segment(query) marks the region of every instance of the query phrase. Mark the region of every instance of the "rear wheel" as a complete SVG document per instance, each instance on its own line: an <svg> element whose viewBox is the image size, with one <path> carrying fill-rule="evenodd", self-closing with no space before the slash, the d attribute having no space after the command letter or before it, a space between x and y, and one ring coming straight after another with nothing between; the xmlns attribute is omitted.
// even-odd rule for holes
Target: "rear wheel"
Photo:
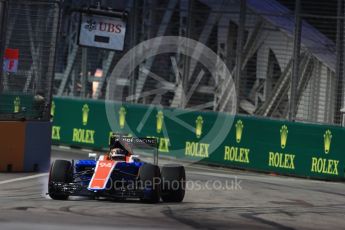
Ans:
<svg viewBox="0 0 345 230"><path fill-rule="evenodd" d="M164 202L182 202L184 198L185 194L185 185L186 181L185 170L183 166L175 165L166 165L162 167L161 175L162 179L162 193L161 197Z"/></svg>
<svg viewBox="0 0 345 230"><path fill-rule="evenodd" d="M158 166L150 164L145 164L140 167L139 172L139 178L144 193L144 197L141 200L145 202L154 203L160 202L161 184L160 171Z"/></svg>
<svg viewBox="0 0 345 230"><path fill-rule="evenodd" d="M67 200L69 196L68 195L56 190L55 186L51 186L55 183L68 183L72 181L72 165L70 161L62 160L57 160L53 162L53 163L50 170L49 180L48 191L50 197L55 200Z"/></svg>

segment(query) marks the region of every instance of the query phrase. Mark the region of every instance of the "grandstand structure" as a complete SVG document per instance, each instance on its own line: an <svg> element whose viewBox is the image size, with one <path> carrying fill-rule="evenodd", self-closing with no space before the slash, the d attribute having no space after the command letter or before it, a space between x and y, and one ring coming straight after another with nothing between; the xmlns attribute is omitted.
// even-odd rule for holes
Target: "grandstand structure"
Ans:
<svg viewBox="0 0 345 230"><path fill-rule="evenodd" d="M296 13L298 9L292 10L275 0L179 0L159 1L155 0L133 1L105 1L99 1L104 6L128 11L127 31L124 51L112 51L81 47L76 43L79 26L79 15L68 9L82 5L79 1L71 1L71 5L65 5L60 42L58 49L54 88L55 95L104 99L110 77L116 78L116 86L112 90L119 92L114 100L148 104L159 104L167 107L190 108L227 112L231 103L229 77L235 80L237 92L237 113L258 116L322 123L340 124L343 102L343 36L344 28L343 1L339 0L340 10L329 17L338 23L336 30L330 29L336 39L324 33L313 23L309 22L308 17L316 17L317 15L304 15L303 11ZM215 52L227 66L231 76L224 76L221 65L215 67L216 74L211 73L203 68L201 63L178 52L158 55L142 62L133 73L129 73L125 76L113 76L113 69L126 52L141 42L158 36L175 36L188 37L204 44ZM90 1L91 5L97 1Z"/></svg>

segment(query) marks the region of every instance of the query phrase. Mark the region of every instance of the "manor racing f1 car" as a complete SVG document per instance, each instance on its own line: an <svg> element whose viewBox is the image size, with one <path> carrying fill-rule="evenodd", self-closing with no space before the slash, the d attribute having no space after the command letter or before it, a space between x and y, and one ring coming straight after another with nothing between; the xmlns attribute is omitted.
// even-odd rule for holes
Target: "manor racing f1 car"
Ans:
<svg viewBox="0 0 345 230"><path fill-rule="evenodd" d="M88 196L92 198L99 198L103 197L116 199L137 198L143 201L153 203L159 202L161 198L164 202L182 202L185 194L185 170L183 166L175 165L165 165L160 169L158 165L158 157L157 140L150 138L143 138L123 137L113 135L110 141L110 149L108 153L99 157L94 154L88 154L96 159L70 161L62 160L55 160L52 165L50 171L48 187L48 193L51 198L57 200L66 200L70 196ZM138 155L134 155L132 150L136 147L143 148L150 148L154 150L154 163L144 162L140 160Z"/></svg>

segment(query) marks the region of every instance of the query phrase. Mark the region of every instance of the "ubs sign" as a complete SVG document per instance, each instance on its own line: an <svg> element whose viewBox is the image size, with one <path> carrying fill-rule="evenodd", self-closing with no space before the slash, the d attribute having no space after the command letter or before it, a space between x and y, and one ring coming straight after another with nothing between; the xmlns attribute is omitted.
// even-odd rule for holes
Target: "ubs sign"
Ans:
<svg viewBox="0 0 345 230"><path fill-rule="evenodd" d="M126 29L126 23L120 18L105 16L84 14L84 12L81 16L81 20L79 32L79 40L78 38L79 45L91 47L101 48L114 50L118 50L122 51L124 46L124 42Z"/></svg>

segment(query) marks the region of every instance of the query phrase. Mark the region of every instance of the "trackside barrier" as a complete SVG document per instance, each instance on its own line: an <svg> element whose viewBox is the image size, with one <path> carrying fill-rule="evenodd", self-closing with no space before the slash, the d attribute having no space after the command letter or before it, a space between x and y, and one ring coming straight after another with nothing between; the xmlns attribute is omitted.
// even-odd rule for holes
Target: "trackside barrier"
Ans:
<svg viewBox="0 0 345 230"><path fill-rule="evenodd" d="M230 167L269 172L286 175L333 180L344 180L345 146L345 129L340 127L299 123L242 116L231 116L223 113L209 112L197 112L167 108L152 107L139 105L90 100L84 100L56 97L53 103L51 113L53 117L52 138L54 144L100 149L107 148L111 132L127 133L143 137L154 137L159 140L159 154L185 160L190 160ZM107 117L106 104L112 108Z"/></svg>
<svg viewBox="0 0 345 230"><path fill-rule="evenodd" d="M0 172L28 172L37 171L44 172L49 169L50 162L51 140L50 136L51 132L51 121L35 120L37 117L41 116L42 102L37 101L34 96L27 94L22 94L8 93L0 95Z"/></svg>
<svg viewBox="0 0 345 230"><path fill-rule="evenodd" d="M50 157L51 141L50 137L51 129L51 123L48 121L0 121L0 172L45 172L49 169L50 161Z"/></svg>

